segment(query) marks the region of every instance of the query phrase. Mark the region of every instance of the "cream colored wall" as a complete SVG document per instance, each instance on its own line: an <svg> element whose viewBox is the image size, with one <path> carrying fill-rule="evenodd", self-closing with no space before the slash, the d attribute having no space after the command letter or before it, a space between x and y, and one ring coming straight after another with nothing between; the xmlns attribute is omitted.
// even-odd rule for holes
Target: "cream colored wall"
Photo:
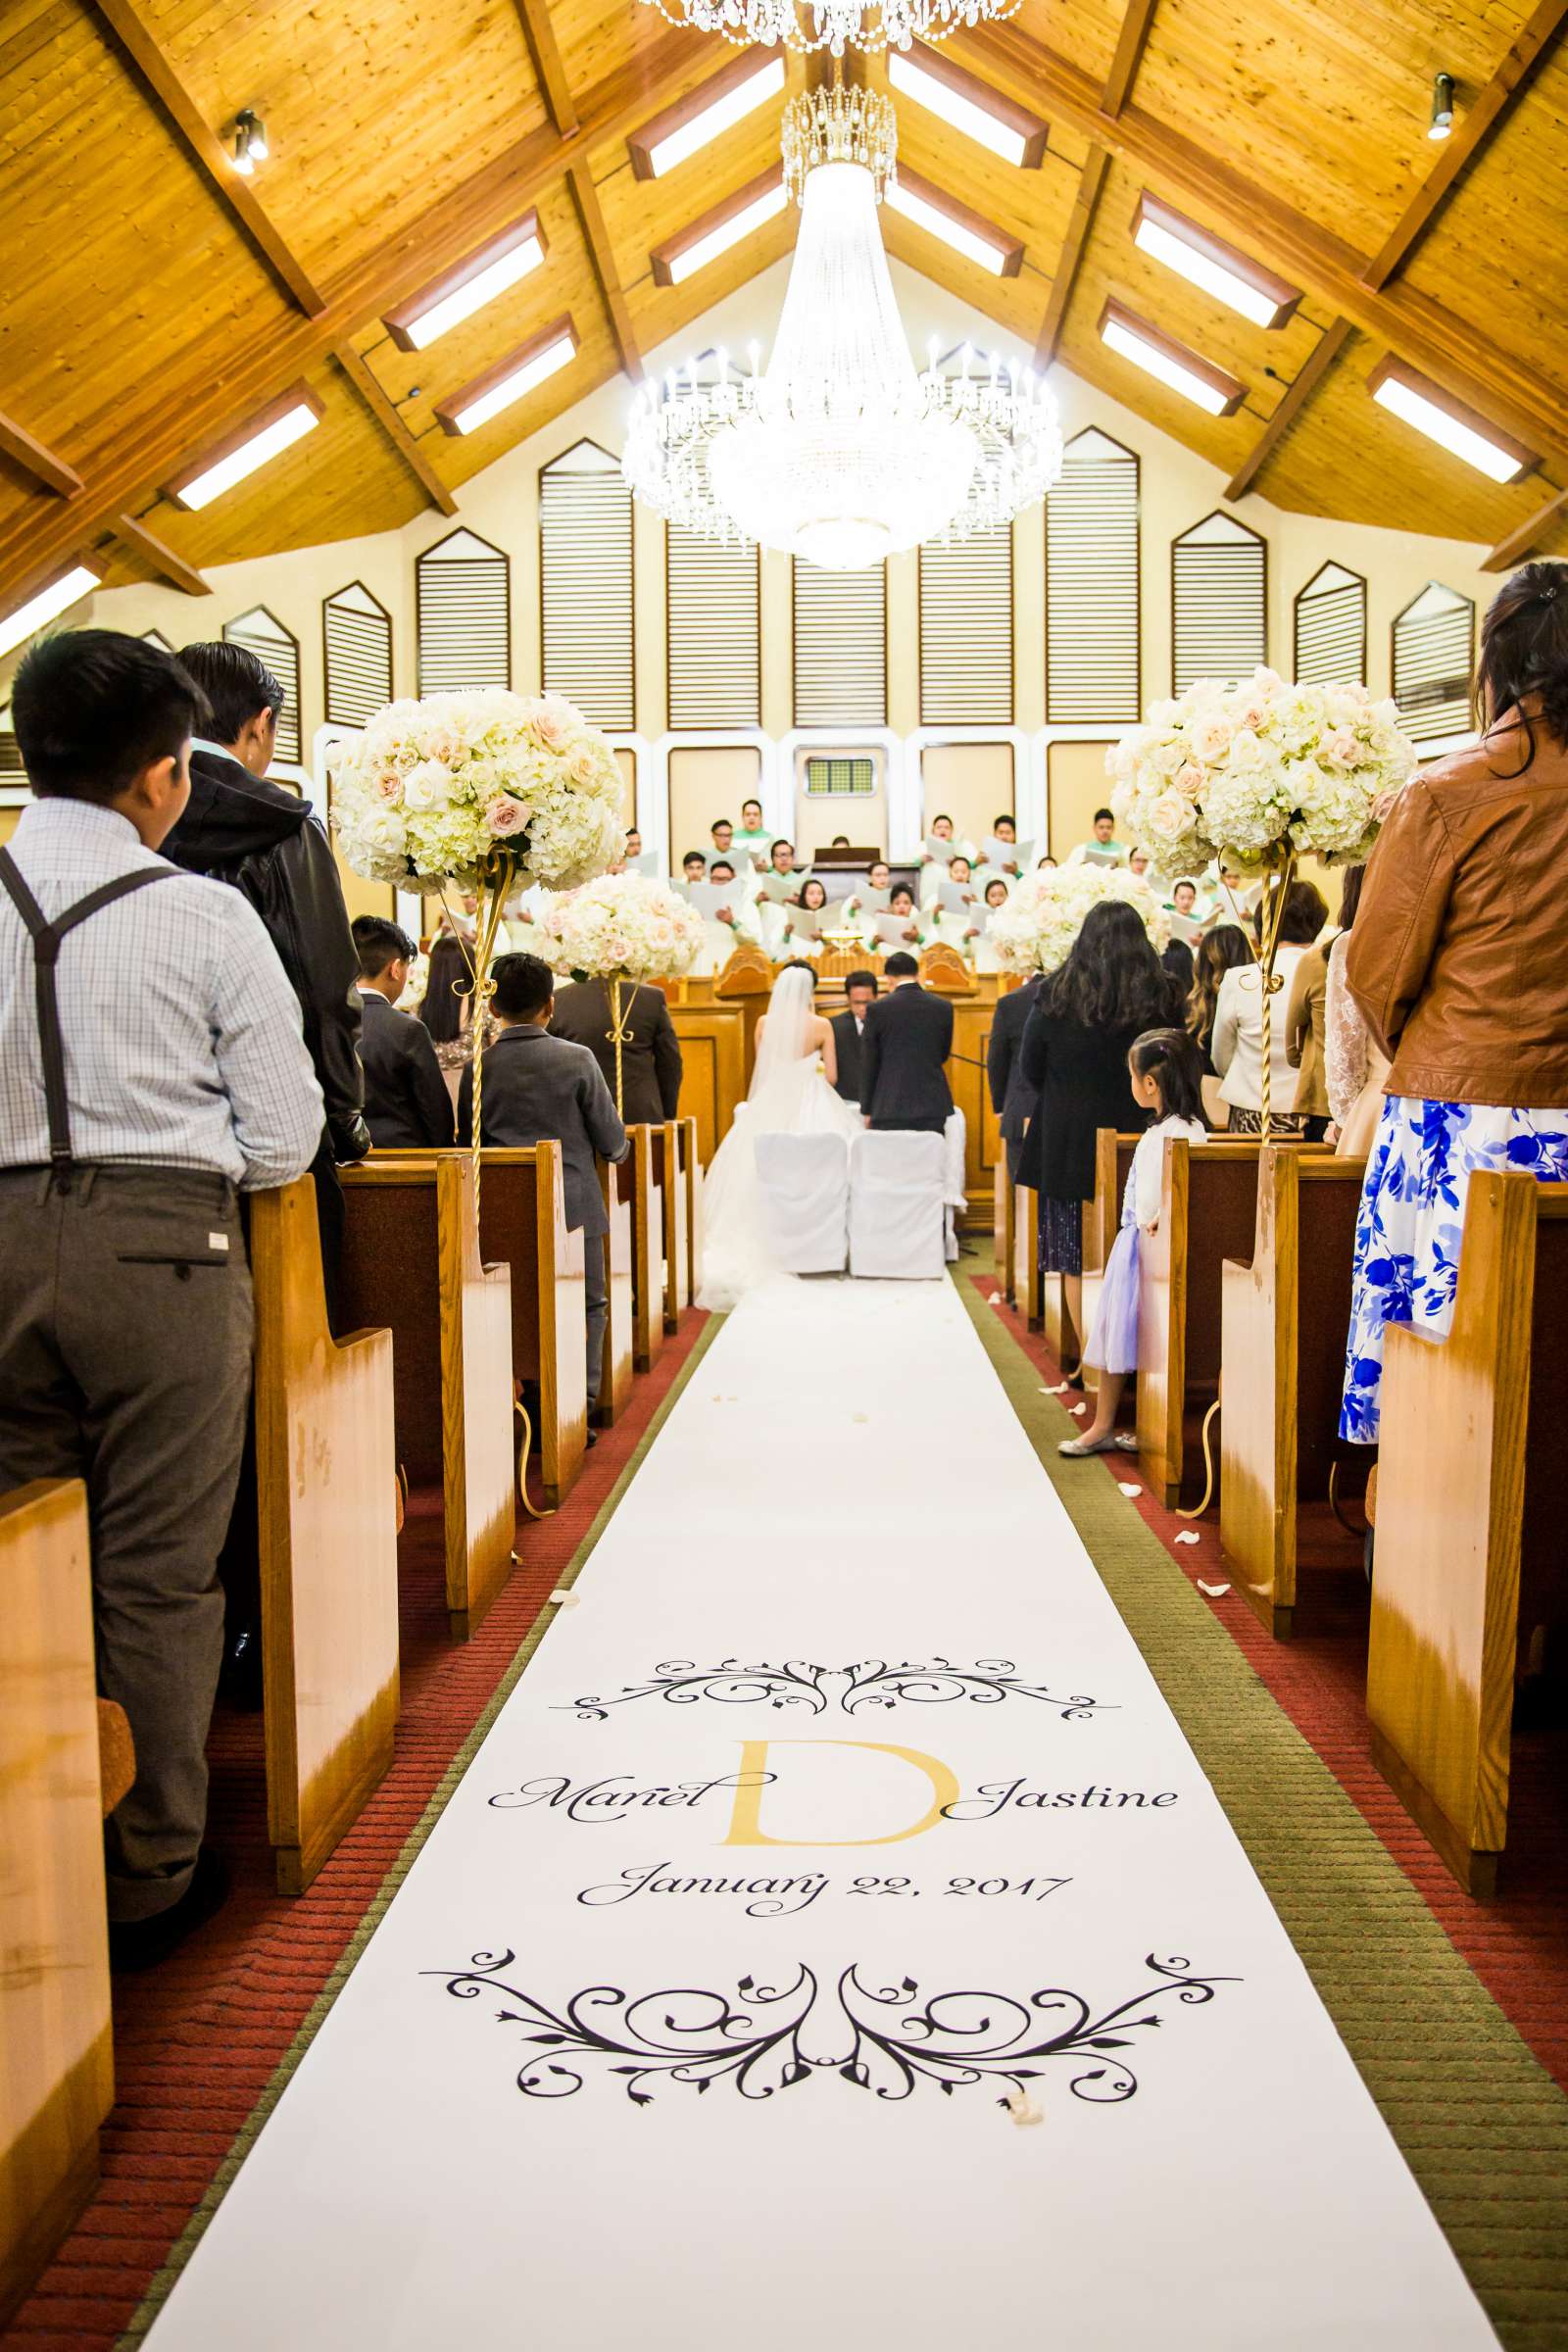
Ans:
<svg viewBox="0 0 1568 2352"><path fill-rule="evenodd" d="M297 635L301 643L304 736L307 747L323 714L321 603L332 591L359 577L393 612L395 689L410 694L415 688L414 561L458 524L430 511L399 531L215 568L212 597L194 599L153 584L114 590L92 600L92 615L103 624L139 630L157 626L177 645L263 602ZM1292 599L1324 561L1334 560L1365 574L1369 583L1369 685L1379 695L1390 690L1390 631L1394 615L1434 577L1471 597L1482 611L1499 582L1478 568L1485 551L1475 545L1286 514L1254 496L1234 511L1268 541L1270 659L1287 673L1292 665ZM1093 423L1141 454L1143 690L1146 703L1170 693L1169 541L1222 503L1223 477L1214 467L1059 368L1052 372L1065 438ZM585 434L613 450L620 446L631 390L620 380L597 392L467 484L459 495L461 522L510 552L514 683L527 690L540 678L537 469ZM637 730L656 740L666 728L663 534L660 521L639 507L635 523ZM1014 536L1015 725L1031 733L1045 725L1044 516L1038 509L1019 519ZM770 554L762 562L762 725L777 740L793 729L790 564ZM911 553L892 560L888 581L889 724L901 736L918 727L916 559ZM895 261L892 270L911 346L920 352L933 332L949 347L963 337L1027 362L1029 355L989 322ZM788 265L779 265L696 323L675 347L650 356L658 368L716 342L736 349L772 333Z"/></svg>

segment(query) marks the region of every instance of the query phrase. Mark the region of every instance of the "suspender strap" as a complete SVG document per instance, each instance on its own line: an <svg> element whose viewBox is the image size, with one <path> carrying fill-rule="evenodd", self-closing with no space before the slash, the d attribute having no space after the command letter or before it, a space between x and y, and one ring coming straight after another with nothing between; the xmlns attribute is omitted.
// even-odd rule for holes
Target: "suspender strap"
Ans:
<svg viewBox="0 0 1568 2352"><path fill-rule="evenodd" d="M49 1130L51 1166L60 1173L73 1166L64 1053L55 973L64 937L103 907L146 886L172 877L175 869L167 865L126 872L95 888L51 921L46 919L8 849L0 849L0 884L10 897L34 945L35 1004Z"/></svg>

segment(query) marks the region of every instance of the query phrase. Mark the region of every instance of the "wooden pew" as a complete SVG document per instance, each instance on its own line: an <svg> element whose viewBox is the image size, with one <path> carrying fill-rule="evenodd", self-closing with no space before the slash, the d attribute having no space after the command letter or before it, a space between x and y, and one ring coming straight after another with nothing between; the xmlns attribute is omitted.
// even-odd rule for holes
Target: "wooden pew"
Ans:
<svg viewBox="0 0 1568 2352"><path fill-rule="evenodd" d="M696 1116L684 1116L679 1120L680 1165L685 1187L688 1252L687 1278L689 1298L694 1301L702 1284L704 1193L706 1169L701 1152L701 1135Z"/></svg>
<svg viewBox="0 0 1568 2352"><path fill-rule="evenodd" d="M252 1198L250 1243L256 1304L255 1412L269 1824L280 1892L299 1893L309 1886L390 1768L400 1702L393 1339L389 1329L368 1329L334 1343L327 1324L314 1189L308 1178Z"/></svg>
<svg viewBox="0 0 1568 2352"><path fill-rule="evenodd" d="M1039 1266L1039 1195L1032 1188L1020 1184L1014 1187L1013 1265L1014 1271L1013 1302L1028 1331L1035 1332L1042 1330L1044 1315L1042 1281Z"/></svg>
<svg viewBox="0 0 1568 2352"><path fill-rule="evenodd" d="M0 2328L94 2190L99 2171L99 2132L115 2097L112 2044L91 1581L85 1490L79 1481L37 1482L0 1498Z"/></svg>
<svg viewBox="0 0 1568 2352"><path fill-rule="evenodd" d="M1139 1136L1101 1129L1097 1134L1095 1190L1082 1208L1082 1295L1085 1343L1094 1325L1104 1269L1120 1226L1122 1200ZM1098 1374L1086 1372L1086 1386L1092 1394L1098 1389ZM1055 1284L1059 1298L1059 1279Z"/></svg>
<svg viewBox="0 0 1568 2352"><path fill-rule="evenodd" d="M403 1158L381 1154L342 1172L347 1211L341 1297L346 1320L387 1323L393 1332L397 1452L414 1488L440 1485L443 1492L446 1597L454 1639L466 1640L511 1573L514 1529L511 1280L507 1266L481 1262L468 1155L455 1152Z"/></svg>
<svg viewBox="0 0 1568 2352"><path fill-rule="evenodd" d="M1226 1260L1222 1268L1222 1352L1224 1400L1219 1420L1221 1547L1232 1580L1267 1629L1280 1639L1291 1635L1297 1596L1298 1505L1327 1499L1332 1467L1343 1451L1337 1433L1349 1316L1353 1243L1365 1162L1274 1144L1261 1153L1251 1261Z"/></svg>
<svg viewBox="0 0 1568 2352"><path fill-rule="evenodd" d="M1185 1425L1189 1415L1202 1415L1219 1391L1221 1333L1221 1265L1249 1250L1254 1232L1259 1145L1255 1139L1215 1140L1199 1146L1175 1137L1166 1141L1159 1227L1141 1241L1137 1434L1146 1476L1168 1509L1178 1504L1189 1460Z"/></svg>
<svg viewBox="0 0 1568 2352"><path fill-rule="evenodd" d="M681 1124L673 1120L649 1128L653 1181L661 1198L661 1215L651 1278L660 1286L662 1333L673 1334L691 1298L690 1200L687 1174L682 1162Z"/></svg>
<svg viewBox="0 0 1568 2352"><path fill-rule="evenodd" d="M630 1398L634 1378L634 1286L632 1213L634 1174L628 1162L618 1166L600 1161L600 1178L610 1229L605 1239L608 1310L601 1380L597 1402L601 1418L610 1426L618 1419Z"/></svg>
<svg viewBox="0 0 1568 2352"><path fill-rule="evenodd" d="M1568 1474L1560 1386L1561 1338L1568 1312L1568 1189L1522 1173L1475 1174L1469 1187L1451 1334L1438 1343L1403 1327L1386 1331L1367 1691L1374 1760L1444 1860L1472 1895L1494 1893L1508 1820L1511 1718L1520 1648L1568 1614L1568 1579L1561 1559Z"/></svg>
<svg viewBox="0 0 1568 2352"><path fill-rule="evenodd" d="M588 1413L583 1233L567 1231L561 1143L548 1141L522 1149L486 1148L482 1155L481 1247L488 1261L510 1267L513 1374L539 1390L538 1433L545 1501L554 1509L571 1490L585 1460Z"/></svg>
<svg viewBox="0 0 1568 2352"><path fill-rule="evenodd" d="M993 1218L994 1261L997 1278L1009 1304L1013 1302L1016 1295L1015 1237L1016 1188L1009 1178L1004 1149L995 1167Z"/></svg>
<svg viewBox="0 0 1568 2352"><path fill-rule="evenodd" d="M630 1201L632 1244L634 1364L638 1374L650 1371L663 1344L664 1334L664 1209L662 1184L656 1172L656 1136L662 1132L647 1125L636 1125L629 1130L633 1150L618 1170L624 1199Z"/></svg>

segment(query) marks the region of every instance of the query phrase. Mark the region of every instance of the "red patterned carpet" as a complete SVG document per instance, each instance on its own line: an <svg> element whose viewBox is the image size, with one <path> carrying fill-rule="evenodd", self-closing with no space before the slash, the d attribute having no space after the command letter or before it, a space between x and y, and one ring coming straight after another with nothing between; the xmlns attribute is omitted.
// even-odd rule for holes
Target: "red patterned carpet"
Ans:
<svg viewBox="0 0 1568 2352"><path fill-rule="evenodd" d="M1275 1642L1237 1592L1206 1600L1272 1695L1334 1774L1509 2020L1561 2088L1568 2089L1568 1729L1514 1733L1509 1844L1498 1898L1484 1904L1467 1895L1446 1869L1372 1763L1364 1702L1367 1587L1344 1540L1309 1525L1302 1530L1301 1592L1294 1640ZM1131 1502L1192 1582L1226 1583L1220 1550L1217 1506L1191 1524L1166 1511L1146 1489ZM1061 1379L1060 1366L1004 1303L996 1309L1050 1387ZM1143 1482L1136 1459L1111 1456L1082 1462L1078 1475ZM999 1289L990 1270L972 1277L988 1300ZM1189 1525L1200 1534L1197 1545L1175 1545L1174 1536Z"/></svg>
<svg viewBox="0 0 1568 2352"><path fill-rule="evenodd" d="M110 2352L201 2198L403 1846L682 1366L708 1318L689 1311L614 1430L603 1434L572 1495L553 1519L519 1524L520 1566L470 1642L456 1647L447 1637L438 1520L431 1507L413 1511L400 1546L403 1710L394 1768L350 1835L304 1897L277 1896L267 1839L261 1716L219 1713L210 1741L212 1840L234 1869L235 1889L223 1911L163 1969L115 1982L117 2103L103 2135L103 2178L98 2193L0 2342L8 2352Z"/></svg>

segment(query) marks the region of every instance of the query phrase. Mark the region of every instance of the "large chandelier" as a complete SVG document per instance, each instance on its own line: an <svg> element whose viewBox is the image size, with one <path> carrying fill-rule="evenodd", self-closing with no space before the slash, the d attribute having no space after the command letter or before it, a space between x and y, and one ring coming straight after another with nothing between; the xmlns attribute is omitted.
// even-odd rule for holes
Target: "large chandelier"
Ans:
<svg viewBox="0 0 1568 2352"><path fill-rule="evenodd" d="M936 43L957 28L1004 20L1015 13L1020 0L650 0L669 22L707 32L717 32L739 45L785 46L805 54L826 49L837 58L849 47L870 55L892 47L906 51L914 38Z"/></svg>
<svg viewBox="0 0 1568 2352"><path fill-rule="evenodd" d="M892 105L877 93L839 86L796 98L785 113L783 147L785 188L802 206L801 229L773 352L765 372L739 372L720 351L645 388L635 404L621 464L634 494L680 527L710 538L751 540L835 569L860 568L939 535L962 537L1001 526L1045 497L1060 469L1061 444L1054 396L1031 372L962 354L917 374L898 311L877 220L877 203L896 171L896 132Z"/></svg>

